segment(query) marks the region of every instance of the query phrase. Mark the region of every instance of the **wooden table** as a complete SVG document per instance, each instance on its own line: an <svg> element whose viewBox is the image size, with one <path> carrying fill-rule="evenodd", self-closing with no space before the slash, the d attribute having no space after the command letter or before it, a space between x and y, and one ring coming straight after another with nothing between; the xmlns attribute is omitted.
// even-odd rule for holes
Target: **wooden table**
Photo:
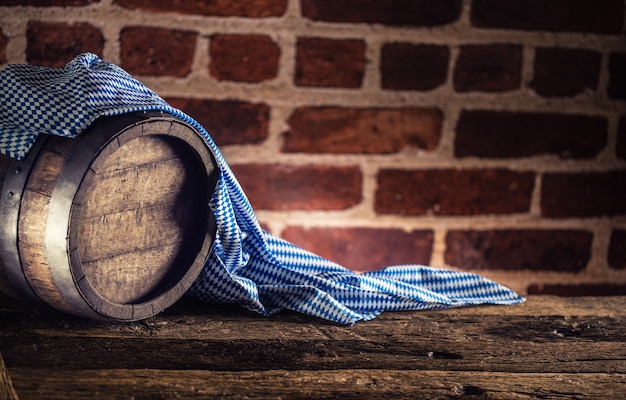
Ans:
<svg viewBox="0 0 626 400"><path fill-rule="evenodd" d="M0 350L6 366L0 366L0 397L25 399L148 399L171 398L291 398L538 399L626 399L626 297L582 298L531 297L523 306L487 306L430 312L388 312L373 320L347 327L293 313L283 313L269 318L256 315L234 306L209 306L183 300L161 315L136 323L99 323L40 312L0 296Z"/></svg>

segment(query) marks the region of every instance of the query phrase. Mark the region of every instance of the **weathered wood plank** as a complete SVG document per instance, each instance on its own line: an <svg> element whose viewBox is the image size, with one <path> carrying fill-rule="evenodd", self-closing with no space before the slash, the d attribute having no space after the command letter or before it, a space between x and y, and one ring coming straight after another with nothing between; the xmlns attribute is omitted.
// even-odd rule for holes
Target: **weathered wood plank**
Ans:
<svg viewBox="0 0 626 400"><path fill-rule="evenodd" d="M365 338L351 341L315 340L231 340L227 338L215 340L184 340L125 339L78 337L23 336L2 338L1 351L9 368L22 367L85 369L127 368L132 369L154 368L163 369L204 369L220 371L254 371L278 369L305 369L316 370L365 368L370 369L410 369L437 370L568 373L626 373L626 351L623 344L615 342L603 343L586 342L536 343L505 340L469 342L419 338L414 342L376 341Z"/></svg>
<svg viewBox="0 0 626 400"><path fill-rule="evenodd" d="M511 340L536 342L581 341L600 341L619 342L624 339L624 328L626 321L625 316L576 315L572 312L561 314L547 306L541 313L533 310L526 315L511 312L519 307L478 307L456 310L425 312L393 312L385 313L373 320L347 327L293 313L284 313L271 317L263 317L234 306L207 305L185 302L156 317L139 322L126 324L106 324L70 318L60 319L31 310L33 314L19 313L21 325L41 335L60 336L127 338L182 339L213 340L219 338L234 340L298 339L303 340L353 340L366 339L380 341L412 342L421 339L489 341L505 337ZM0 313L0 321L18 318L13 312ZM0 336L10 334L11 328L0 329ZM484 313L489 310L499 310L499 313ZM618 310L626 305L615 303Z"/></svg>
<svg viewBox="0 0 626 400"><path fill-rule="evenodd" d="M298 371L280 370L257 372L176 371L150 370L91 370L87 371L65 370L43 371L18 368L12 371L17 391L27 399L121 399L137 398L156 399L183 398L226 398L233 399L256 398L296 398L319 399L331 398L354 399L448 399L452 398L481 399L573 399L623 398L626 374L519 374L505 373L373 370L327 371Z"/></svg>
<svg viewBox="0 0 626 400"><path fill-rule="evenodd" d="M46 299L48 304L52 305L58 309L69 312L73 309L65 300L59 292L57 287L54 283L45 246L45 232L50 200L50 196L36 191L26 190L23 194L19 217L18 238L18 250L23 273L33 291L39 298ZM46 182L46 180L38 179L39 183ZM51 153L46 153L52 156L59 157ZM51 191L52 187L45 189Z"/></svg>
<svg viewBox="0 0 626 400"><path fill-rule="evenodd" d="M81 261L86 262L94 261L132 252L171 244L180 241L184 233L180 224L174 217L173 213L176 207L176 201L145 207L141 207L105 215L101 215L96 218L84 218L78 232L78 236L81 241ZM97 238L105 238L106 241L99 242Z"/></svg>
<svg viewBox="0 0 626 400"><path fill-rule="evenodd" d="M423 312L386 312L371 321L358 323L351 328L293 313L283 313L270 317L264 317L235 306L203 304L184 299L157 317L134 323L101 323L68 317L61 319L25 306L0 295L0 321L18 319L23 326L42 333L48 329L50 335L58 335L110 337L140 337L147 336L166 339L213 339L217 337L227 337L231 339L260 340L271 338L353 340L365 331L369 337L398 339L403 336L413 340L414 335L460 338L464 340L474 337L482 340L486 332L537 341L551 341L559 339L600 340L618 341L623 339L623 329L626 324L626 297L576 298L563 298L544 296L531 297L525 304L514 306L486 306ZM10 328L0 329L0 336L6 333Z"/></svg>
<svg viewBox="0 0 626 400"><path fill-rule="evenodd" d="M26 367L35 360L38 366L73 369L106 368L112 365L122 368L197 369L228 370L267 370L284 368L329 369L373 368L445 370L449 369L518 372L626 372L625 319L615 317L528 315L505 315L507 307L500 307L504 315L472 315L472 308L452 315L445 312L387 313L374 320L347 327L291 313L265 318L234 307L222 307L187 303L185 307L175 308L157 317L138 323L125 324L97 323L70 318L52 317L35 312L32 316L0 312L0 348L9 366ZM82 354L92 354L88 359Z"/></svg>
<svg viewBox="0 0 626 400"><path fill-rule="evenodd" d="M134 168L98 174L96 176L88 187L88 193L80 192L80 197L76 201L83 206L81 210L83 218L92 218L138 208L152 206L173 201L177 198L186 194L184 190L191 190L184 186L190 174L189 167L180 158L176 158L139 166ZM194 185L200 185L199 179L195 177Z"/></svg>
<svg viewBox="0 0 626 400"><path fill-rule="evenodd" d="M347 327L293 313L284 313L268 318L231 306L204 305L188 300L180 302L165 313L141 322L129 323L102 323L44 313L0 296L0 348L18 395L22 398L183 398L248 397L273 398L449 398L494 399L621 398L626 385L625 317L626 298L564 299L532 296L526 304L513 307L478 307L444 311L384 313L374 320Z"/></svg>

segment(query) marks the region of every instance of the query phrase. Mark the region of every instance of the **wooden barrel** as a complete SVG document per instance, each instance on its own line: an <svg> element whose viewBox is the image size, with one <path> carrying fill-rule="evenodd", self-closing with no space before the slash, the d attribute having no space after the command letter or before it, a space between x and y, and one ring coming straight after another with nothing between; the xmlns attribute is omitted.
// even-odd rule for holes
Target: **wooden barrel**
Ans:
<svg viewBox="0 0 626 400"><path fill-rule="evenodd" d="M218 172L213 156L198 132L180 120L163 113L135 113L97 120L84 134L75 139L42 134L23 161L2 159L0 166L5 169L0 208L0 289L8 295L51 307L58 311L96 319L130 321L149 317L171 305L187 291L199 274L208 256L215 234L215 221L208 204L214 190Z"/></svg>

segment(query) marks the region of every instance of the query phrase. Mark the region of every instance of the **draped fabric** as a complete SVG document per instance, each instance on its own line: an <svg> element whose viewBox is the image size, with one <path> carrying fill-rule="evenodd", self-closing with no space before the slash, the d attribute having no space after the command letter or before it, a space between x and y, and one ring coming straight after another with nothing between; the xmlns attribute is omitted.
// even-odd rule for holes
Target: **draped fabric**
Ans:
<svg viewBox="0 0 626 400"><path fill-rule="evenodd" d="M60 69L28 65L9 65L0 71L0 152L16 159L22 159L40 134L76 137L100 117L119 115L132 112L158 110L180 118L200 133L214 156L219 169L219 179L209 204L218 226L212 249L204 267L188 294L206 302L236 303L264 315L269 315L284 309L288 309L345 324L373 318L384 311L437 309L479 304L516 304L525 300L509 289L475 274L417 265L392 266L375 271L359 274L277 237L261 229L254 212L240 185L209 133L196 121L168 104L156 94L116 65L105 62L93 54L84 53Z"/></svg>

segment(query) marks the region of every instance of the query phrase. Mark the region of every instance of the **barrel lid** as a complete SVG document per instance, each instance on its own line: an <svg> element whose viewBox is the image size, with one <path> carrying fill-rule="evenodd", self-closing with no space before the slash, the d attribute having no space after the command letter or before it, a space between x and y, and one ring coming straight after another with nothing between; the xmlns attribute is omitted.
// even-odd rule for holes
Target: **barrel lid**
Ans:
<svg viewBox="0 0 626 400"><path fill-rule="evenodd" d="M214 190L218 172L213 156L199 133L185 123L173 117L165 115L150 117L122 129L98 149L97 154L90 157L83 153L82 144L90 141L84 140L76 147L77 161L69 160L66 166L70 172L76 168L74 164L88 165L76 188L69 211L69 231L64 249L69 256L72 281L77 284L80 294L96 312L108 318L127 320L141 319L155 314L177 301L191 286L201 271L208 257L215 234L215 221L208 204ZM106 124L95 127L88 135L100 135L100 130L107 129ZM59 224L48 225L52 239Z"/></svg>
<svg viewBox="0 0 626 400"><path fill-rule="evenodd" d="M191 286L203 268L211 250L216 230L214 216L209 206L219 173L215 160L202 135L191 126L175 117L161 112L143 112L99 119L76 139L42 135L24 161L11 166L18 172L5 181L0 202L0 222L5 229L0 236L0 244L5 250L3 271L16 292L38 304L47 304L59 310L98 319L127 321L141 319L154 315L176 302ZM42 223L42 238L46 245L39 266L49 267L49 278L45 292L54 286L61 297L58 306L44 298L35 281L23 274L33 272L21 263L17 244L20 203L27 180L40 153L51 146L63 147L63 159L51 183L47 213Z"/></svg>

